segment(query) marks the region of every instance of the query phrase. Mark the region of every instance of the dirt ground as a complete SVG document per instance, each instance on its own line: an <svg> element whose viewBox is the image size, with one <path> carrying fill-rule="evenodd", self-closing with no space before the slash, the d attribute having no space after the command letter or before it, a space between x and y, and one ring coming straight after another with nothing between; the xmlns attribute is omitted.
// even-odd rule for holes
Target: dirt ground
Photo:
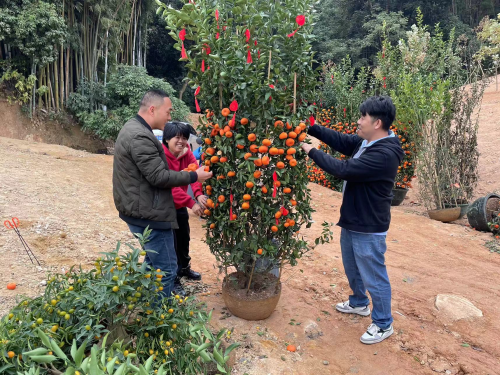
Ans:
<svg viewBox="0 0 500 375"><path fill-rule="evenodd" d="M227 315L221 295L221 275L217 274L214 258L202 240L204 236L200 219L191 216L193 268L203 273L203 281L212 293L198 297L214 310L212 326L233 328L232 339L243 344L236 352L235 374L430 374L435 372L453 374L500 374L500 318L500 285L499 281L500 255L489 252L484 245L492 236L476 232L461 224L444 224L430 220L410 202L418 200L413 194L402 206L394 208L391 228L388 237L387 265L393 289L393 307L395 335L377 346L365 346L358 341L370 322L369 318L341 315L334 310L335 303L348 299L349 287L342 266L338 227L334 227L334 239L331 244L319 246L302 259L297 267L285 269L281 299L273 315L265 321L249 322ZM41 268L31 265L15 233L0 227L0 317L13 306L17 294L37 295L43 292L42 281L47 270L62 272L75 263L90 267L99 252L113 249L118 241L133 241L127 227L118 217L112 199L112 156L91 154L61 146L0 137L0 220L16 216L21 220L21 232L43 264ZM479 195L500 188L500 176L497 171L500 154L500 92L485 93L481 117L479 140L481 153ZM341 195L316 185L310 185L316 212L313 217L316 223L303 233L311 241L320 234L322 221L337 222L341 200ZM434 307L437 294L452 294L465 297L483 312L483 317L453 322L450 317ZM9 292L4 286L11 281L17 282L19 288ZM286 352L288 342L299 347L296 353Z"/></svg>

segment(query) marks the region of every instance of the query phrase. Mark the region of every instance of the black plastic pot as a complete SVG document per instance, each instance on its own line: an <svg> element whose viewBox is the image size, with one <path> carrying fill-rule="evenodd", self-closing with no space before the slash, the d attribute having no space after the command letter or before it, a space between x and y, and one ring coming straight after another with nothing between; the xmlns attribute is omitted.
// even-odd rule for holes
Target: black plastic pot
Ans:
<svg viewBox="0 0 500 375"><path fill-rule="evenodd" d="M499 210L500 202L500 196L496 194L489 194L488 196L482 197L478 199L470 205L467 214L468 221L471 226L477 230L487 232L491 231L490 230L488 223L492 221L495 211Z"/></svg>
<svg viewBox="0 0 500 375"><path fill-rule="evenodd" d="M399 206L404 200L408 192L408 189L407 189L395 188L397 189L393 189L393 198L391 204L391 206Z"/></svg>

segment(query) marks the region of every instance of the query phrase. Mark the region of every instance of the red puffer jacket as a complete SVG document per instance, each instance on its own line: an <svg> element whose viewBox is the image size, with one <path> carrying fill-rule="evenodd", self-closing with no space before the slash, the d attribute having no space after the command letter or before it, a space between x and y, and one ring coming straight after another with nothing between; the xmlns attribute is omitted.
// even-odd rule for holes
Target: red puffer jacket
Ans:
<svg viewBox="0 0 500 375"><path fill-rule="evenodd" d="M164 149L168 164L170 170L177 171L181 171L189 166L189 165L194 163L198 165L197 161L188 145L186 149L177 157L170 152L167 146L163 144L163 149ZM196 202L191 197L187 192L188 190L188 185L184 186L172 188L172 193L174 201L175 207L177 209L184 207L192 208ZM203 194L201 182L196 182L191 184L192 191L195 197Z"/></svg>

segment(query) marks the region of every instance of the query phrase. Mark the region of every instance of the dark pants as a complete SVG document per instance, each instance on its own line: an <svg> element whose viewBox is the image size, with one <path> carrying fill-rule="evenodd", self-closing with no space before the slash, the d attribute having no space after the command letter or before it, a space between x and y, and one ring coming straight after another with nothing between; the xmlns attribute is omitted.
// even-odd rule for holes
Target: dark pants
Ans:
<svg viewBox="0 0 500 375"><path fill-rule="evenodd" d="M190 262L191 258L189 255L190 229L189 222L189 216L187 208L184 207L177 210L177 220L179 227L179 229L174 230L175 248L177 256L177 273L179 274L182 269L190 268Z"/></svg>

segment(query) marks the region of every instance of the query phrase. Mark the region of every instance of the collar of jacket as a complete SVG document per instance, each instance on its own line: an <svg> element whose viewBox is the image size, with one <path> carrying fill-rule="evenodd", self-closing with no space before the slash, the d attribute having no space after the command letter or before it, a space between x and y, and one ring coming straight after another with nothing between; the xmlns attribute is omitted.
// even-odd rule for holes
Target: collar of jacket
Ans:
<svg viewBox="0 0 500 375"><path fill-rule="evenodd" d="M136 119L150 131L153 133L152 129L146 121L138 114L136 115Z"/></svg>

